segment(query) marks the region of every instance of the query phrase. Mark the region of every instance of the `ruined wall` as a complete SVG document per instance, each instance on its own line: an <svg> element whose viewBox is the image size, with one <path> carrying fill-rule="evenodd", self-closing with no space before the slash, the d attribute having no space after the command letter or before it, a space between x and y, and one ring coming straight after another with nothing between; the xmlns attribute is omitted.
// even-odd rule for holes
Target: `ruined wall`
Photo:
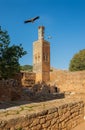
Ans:
<svg viewBox="0 0 85 130"><path fill-rule="evenodd" d="M50 78L51 84L55 84L59 87L61 91L73 91L77 92L82 93L85 91L85 71L70 72L69 71L57 70L53 70L50 74Z"/></svg>
<svg viewBox="0 0 85 130"><path fill-rule="evenodd" d="M21 97L21 83L14 79L10 79L6 80L2 79L4 80L0 80L0 101L8 101L19 100Z"/></svg>
<svg viewBox="0 0 85 130"><path fill-rule="evenodd" d="M76 126L83 121L84 113L84 105L82 101L71 101L66 100L58 101L54 100L54 101L40 103L28 105L24 105L17 108L13 110L13 109L10 110L0 111L0 130L9 130L7 129L14 130L70 130Z"/></svg>
<svg viewBox="0 0 85 130"><path fill-rule="evenodd" d="M31 72L21 72L22 74L22 79L21 80L22 86L28 87L32 87L35 83L36 79L36 74Z"/></svg>

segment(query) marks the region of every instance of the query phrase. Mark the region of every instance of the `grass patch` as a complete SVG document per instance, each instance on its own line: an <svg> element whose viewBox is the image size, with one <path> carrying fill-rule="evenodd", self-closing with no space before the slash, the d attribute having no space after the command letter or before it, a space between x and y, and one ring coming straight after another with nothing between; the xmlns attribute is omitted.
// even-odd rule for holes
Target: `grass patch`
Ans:
<svg viewBox="0 0 85 130"><path fill-rule="evenodd" d="M19 114L20 112L21 111L16 111L16 114Z"/></svg>
<svg viewBox="0 0 85 130"><path fill-rule="evenodd" d="M22 127L15 129L17 130L24 130L21 128Z"/></svg>

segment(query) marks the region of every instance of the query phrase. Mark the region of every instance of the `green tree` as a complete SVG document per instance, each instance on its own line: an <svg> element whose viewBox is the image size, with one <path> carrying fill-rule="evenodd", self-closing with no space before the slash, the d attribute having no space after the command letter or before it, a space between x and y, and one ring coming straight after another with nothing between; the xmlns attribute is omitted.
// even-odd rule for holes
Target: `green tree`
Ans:
<svg viewBox="0 0 85 130"><path fill-rule="evenodd" d="M14 45L10 46L10 38L7 31L3 31L0 26L0 76L3 78L13 78L16 73L20 72L20 67L19 60L22 56L26 54L26 50L25 52L21 44L19 45Z"/></svg>
<svg viewBox="0 0 85 130"><path fill-rule="evenodd" d="M69 69L70 71L74 71L85 70L85 49L82 49L84 50L81 50L77 53L75 54L71 60L69 65Z"/></svg>
<svg viewBox="0 0 85 130"><path fill-rule="evenodd" d="M23 65L22 67L21 65L21 70L24 71L32 72L33 68L33 66L31 65Z"/></svg>

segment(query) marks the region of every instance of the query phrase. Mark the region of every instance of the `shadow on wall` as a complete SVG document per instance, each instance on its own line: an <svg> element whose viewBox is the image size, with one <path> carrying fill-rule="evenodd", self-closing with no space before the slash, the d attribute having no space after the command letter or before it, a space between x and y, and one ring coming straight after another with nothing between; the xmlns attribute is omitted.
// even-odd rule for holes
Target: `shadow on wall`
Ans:
<svg viewBox="0 0 85 130"><path fill-rule="evenodd" d="M56 99L60 98L64 98L64 96L65 98L64 93L60 93L58 87L56 86L50 86L50 84L46 84L45 82L40 82L42 83L39 82L33 86L30 90L33 94L32 99L36 101L43 101Z"/></svg>

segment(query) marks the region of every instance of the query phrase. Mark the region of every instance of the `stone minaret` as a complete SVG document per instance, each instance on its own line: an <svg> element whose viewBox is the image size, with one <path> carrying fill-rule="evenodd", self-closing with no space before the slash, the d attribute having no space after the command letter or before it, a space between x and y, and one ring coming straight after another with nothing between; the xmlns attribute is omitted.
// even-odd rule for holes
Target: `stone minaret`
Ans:
<svg viewBox="0 0 85 130"><path fill-rule="evenodd" d="M50 43L48 41L44 40L44 30L45 30L44 26L39 26L38 29L38 40L33 43L33 72L36 73L36 82L39 81L49 81L50 79Z"/></svg>

